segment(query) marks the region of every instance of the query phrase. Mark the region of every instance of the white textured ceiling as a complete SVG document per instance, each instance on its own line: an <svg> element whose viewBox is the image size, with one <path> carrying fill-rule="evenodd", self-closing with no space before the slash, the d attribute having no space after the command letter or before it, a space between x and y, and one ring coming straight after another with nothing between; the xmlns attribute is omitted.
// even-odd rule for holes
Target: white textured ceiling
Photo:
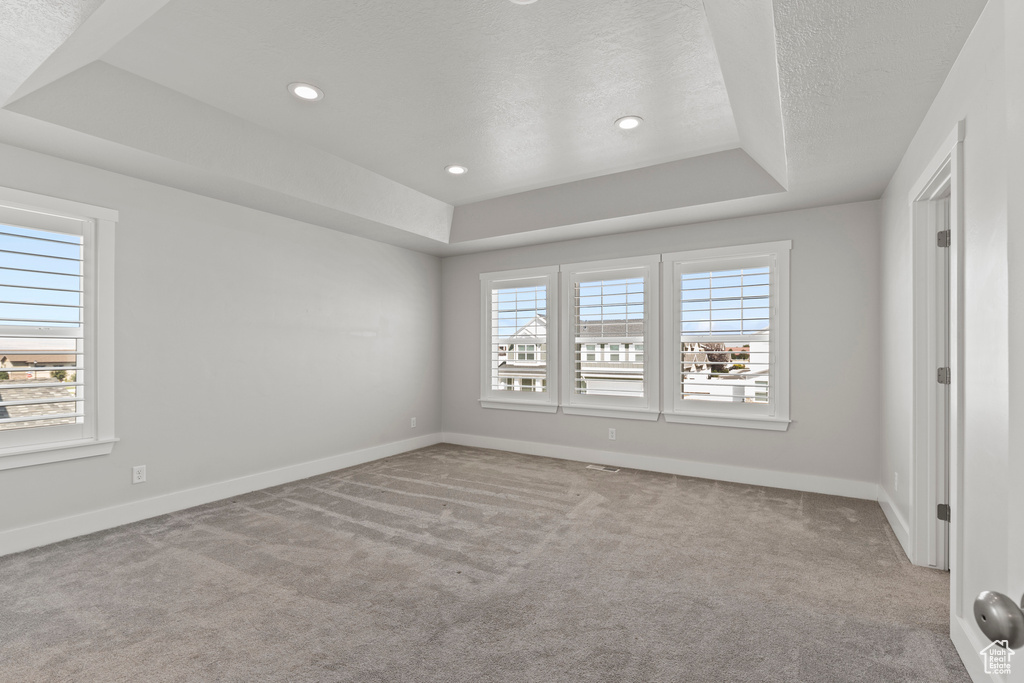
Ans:
<svg viewBox="0 0 1024 683"><path fill-rule="evenodd" d="M42 63L76 31L104 0L4 0L0 5L0 99L5 99L9 96L40 67Z"/></svg>
<svg viewBox="0 0 1024 683"><path fill-rule="evenodd" d="M434 0L404 4L364 0L96 0L76 3L35 0L1 5L2 34L18 38L18 49L0 49L1 142L33 149L349 232L443 254L879 197L986 0L543 0L523 6L504 0ZM327 92L323 102L297 102L284 91L288 81L313 81ZM638 113L646 123L628 134L611 127L615 117ZM469 175L455 179L441 171L450 162L470 166Z"/></svg>
<svg viewBox="0 0 1024 683"><path fill-rule="evenodd" d="M289 137L323 149L452 205L736 147L738 137L701 0L611 0L595 5L594 0L547 0L523 7L504 0L449 0L445 2L401 2L317 0L174 0L104 57L108 63ZM324 90L326 98L313 106L289 99L284 86L291 81L310 81ZM630 135L612 126L615 118L633 113L649 119L646 129ZM468 165L471 174L456 180L442 172L446 164Z"/></svg>

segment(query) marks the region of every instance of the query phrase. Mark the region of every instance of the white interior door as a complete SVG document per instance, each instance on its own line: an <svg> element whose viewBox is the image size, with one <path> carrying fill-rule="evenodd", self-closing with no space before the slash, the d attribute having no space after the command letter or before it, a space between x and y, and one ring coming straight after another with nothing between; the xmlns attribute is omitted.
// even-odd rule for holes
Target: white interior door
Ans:
<svg viewBox="0 0 1024 683"><path fill-rule="evenodd" d="M1020 441L1024 436L1024 401L1018 395L1011 400L1011 425L1010 434L1011 442L1009 471L1008 520L1007 541L1008 547L1007 584L1009 596L1021 601L1024 591L1024 494L1024 445ZM1013 675L1007 680L1024 682L1024 650L1015 656ZM1015 313L1018 319L1017 328L1024 333L1024 292L1018 292L1018 301ZM1014 385L1011 378L1011 389L1015 386L1018 393L1024 386L1021 382ZM1017 379L1022 379L1024 372L1019 367L1015 373ZM1024 269L1024 258L1017 268Z"/></svg>
<svg viewBox="0 0 1024 683"><path fill-rule="evenodd" d="M1009 470L1008 520L1007 541L1009 554L1007 569L1007 579L1008 595L1019 602L1024 594L1024 494L1024 445L1020 440L1024 435L1024 401L1016 396L1011 402L1011 428L1010 432L1011 442ZM1024 649L1014 657L1013 674L1006 680L1020 682L1024 682ZM1018 309L1015 314L1019 318L1018 325L1024 332L1024 312L1019 309L1024 306L1024 296L1019 296L1018 301ZM1024 373L1018 369L1016 373L1018 380ZM1018 393L1024 385L1019 383L1016 386ZM1024 269L1024 261L1017 266Z"/></svg>
<svg viewBox="0 0 1024 683"><path fill-rule="evenodd" d="M1008 345L1010 350L1009 381L1008 467L1007 516L1008 524L1006 542L1008 547L1007 578L1008 596L1019 598L1024 594L1024 394L1024 358L1020 351L1024 338L1024 197L1021 192L1024 187L1024 80L1020 76L1024 67L1024 43L1019 39L1024 26L1024 2L1011 2L1006 5L1004 22L1007 54L1007 112L1008 156L1007 170L1008 226L1007 255L1009 304ZM1013 680L1024 681L1024 651L1016 656Z"/></svg>
<svg viewBox="0 0 1024 683"><path fill-rule="evenodd" d="M954 522L951 531L951 636L974 681L1024 682L1024 647L1010 657L1010 674L986 674L981 650L990 645L980 632L973 614L973 601L980 591L999 591L1018 604L1024 594L1024 355L1020 352L1024 339L1024 78L1024 42L1019 39L1024 26L1024 2L1015 1L1002 3L1005 12L1006 92L1007 107L1005 156L976 164L979 173L987 176L989 188L1005 183L1005 239L997 228L978 232L990 239L969 242L965 248L970 260L965 284L994 294L990 297L967 296L969 303L963 315L968 353L978 346L990 349L984 358L969 357L966 393L954 386L952 401L968 401L961 405L966 416L952 442L963 449L953 455L951 486ZM1005 364L1001 373L984 372L984 362ZM998 226L1000 217L997 212L989 226ZM964 199L968 204L976 198L974 193ZM953 335L953 344L965 342ZM953 274L957 277L957 264L953 263Z"/></svg>

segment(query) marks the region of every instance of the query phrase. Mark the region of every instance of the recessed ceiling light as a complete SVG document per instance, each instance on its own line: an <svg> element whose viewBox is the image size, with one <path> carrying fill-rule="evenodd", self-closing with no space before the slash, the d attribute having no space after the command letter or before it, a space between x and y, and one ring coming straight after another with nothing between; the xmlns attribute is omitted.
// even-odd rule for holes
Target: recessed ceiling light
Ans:
<svg viewBox="0 0 1024 683"><path fill-rule="evenodd" d="M307 101L317 101L323 99L324 95L323 91L313 85L299 82L289 84L288 89L295 97Z"/></svg>
<svg viewBox="0 0 1024 683"><path fill-rule="evenodd" d="M468 168L464 166L460 165L450 165L445 167L445 169L449 174L456 175L462 175L468 173Z"/></svg>
<svg viewBox="0 0 1024 683"><path fill-rule="evenodd" d="M631 115L622 117L616 120L615 123L620 129L629 130L637 128L642 123L642 117Z"/></svg>

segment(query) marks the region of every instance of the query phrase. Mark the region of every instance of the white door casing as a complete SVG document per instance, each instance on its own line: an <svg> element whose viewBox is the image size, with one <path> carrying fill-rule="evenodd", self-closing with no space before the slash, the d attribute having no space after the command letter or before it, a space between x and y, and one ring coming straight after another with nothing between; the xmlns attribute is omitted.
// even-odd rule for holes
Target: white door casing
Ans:
<svg viewBox="0 0 1024 683"><path fill-rule="evenodd" d="M965 123L960 122L915 185L910 197L913 224L914 292L914 442L911 450L910 531L910 557L915 564L942 569L950 568L951 533L955 519L948 524L937 519L937 504L950 503L955 516L959 506L952 506L951 475L953 459L958 452L962 417L959 410L960 373L963 367L959 360L961 307L961 254L963 239L963 142ZM950 369L950 384L939 384L938 368ZM950 231L949 246L940 248L937 237L942 230Z"/></svg>

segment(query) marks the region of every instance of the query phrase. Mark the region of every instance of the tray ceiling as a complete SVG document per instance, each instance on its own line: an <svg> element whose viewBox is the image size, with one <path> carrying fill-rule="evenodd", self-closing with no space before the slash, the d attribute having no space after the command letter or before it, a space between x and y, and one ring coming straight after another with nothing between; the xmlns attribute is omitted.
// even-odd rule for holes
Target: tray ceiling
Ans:
<svg viewBox="0 0 1024 683"><path fill-rule="evenodd" d="M417 3L321 0L96 0L86 4L35 0L8 12L5 31L25 42L0 47L7 80L0 80L0 140L364 236L442 254L878 197L982 8L985 0L864 0L854 4L837 0L545 0L524 6L504 0L439 0ZM285 88L294 80L315 83L326 95L320 102L299 102ZM620 131L612 122L629 113L644 118L636 130ZM470 172L457 178L443 171L446 164L465 164Z"/></svg>

